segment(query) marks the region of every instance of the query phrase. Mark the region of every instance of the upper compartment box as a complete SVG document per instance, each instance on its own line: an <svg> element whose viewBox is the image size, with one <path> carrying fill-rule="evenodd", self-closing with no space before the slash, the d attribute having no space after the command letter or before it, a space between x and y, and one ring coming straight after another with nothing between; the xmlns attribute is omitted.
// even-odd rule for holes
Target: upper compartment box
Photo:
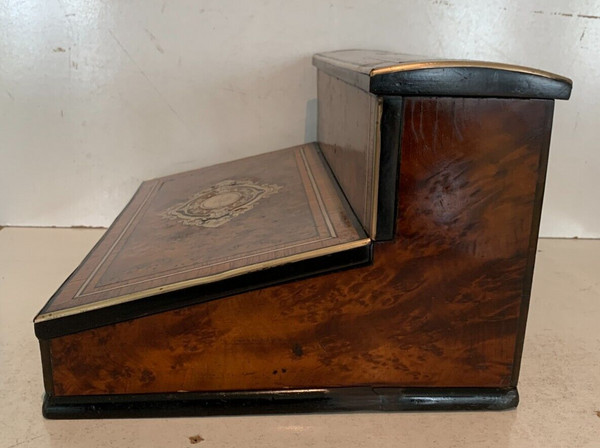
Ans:
<svg viewBox="0 0 600 448"><path fill-rule="evenodd" d="M313 63L318 69L318 141L330 165L355 212L371 237L376 240L389 240L393 236L401 134L402 130L404 99L410 97L512 98L527 99L568 99L572 88L571 80L548 72L520 66L489 62L461 60L430 59L417 56L370 50L343 50L317 54L313 58Z"/></svg>

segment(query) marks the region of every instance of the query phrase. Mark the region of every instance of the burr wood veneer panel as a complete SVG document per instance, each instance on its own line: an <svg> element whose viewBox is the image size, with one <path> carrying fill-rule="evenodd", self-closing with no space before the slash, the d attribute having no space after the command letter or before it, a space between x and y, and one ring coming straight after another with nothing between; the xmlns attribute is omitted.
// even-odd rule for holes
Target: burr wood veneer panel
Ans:
<svg viewBox="0 0 600 448"><path fill-rule="evenodd" d="M53 339L49 343L54 395L61 396L93 394L122 394L179 391L255 390L369 385L451 387L456 386L501 387L514 386L530 287L553 105L550 100L523 100L460 98L407 98L404 105L397 226L394 241L376 243L373 265L310 278Z"/></svg>

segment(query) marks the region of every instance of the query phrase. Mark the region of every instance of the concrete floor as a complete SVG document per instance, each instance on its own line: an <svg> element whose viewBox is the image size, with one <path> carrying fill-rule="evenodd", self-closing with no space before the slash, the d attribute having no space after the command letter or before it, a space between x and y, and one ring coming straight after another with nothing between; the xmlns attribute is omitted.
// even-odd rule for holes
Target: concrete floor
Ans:
<svg viewBox="0 0 600 448"><path fill-rule="evenodd" d="M0 235L0 448L24 447L185 447L191 444L190 437L201 436L200 447L290 447L312 446L369 447L600 447L600 240L540 240L530 313L519 386L521 403L516 410L500 412L406 413L372 413L201 418L77 421L50 421L42 419L41 408L43 389L39 353L32 323L33 316L80 261L102 234L104 230L3 228Z"/></svg>

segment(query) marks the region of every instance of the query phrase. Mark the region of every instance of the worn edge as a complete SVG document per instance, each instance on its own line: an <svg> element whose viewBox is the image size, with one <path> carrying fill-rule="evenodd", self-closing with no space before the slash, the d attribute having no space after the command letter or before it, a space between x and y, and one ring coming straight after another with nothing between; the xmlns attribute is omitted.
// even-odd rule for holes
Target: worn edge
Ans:
<svg viewBox="0 0 600 448"><path fill-rule="evenodd" d="M497 411L515 408L519 401L517 388L465 388L433 387L411 388L375 387L342 387L336 388L293 390L245 391L201 393L182 392L178 393L57 397L46 395L42 407L44 417L50 419L131 418L148 418L186 416L255 415L369 411L382 412L417 411L462 411L485 410Z"/></svg>

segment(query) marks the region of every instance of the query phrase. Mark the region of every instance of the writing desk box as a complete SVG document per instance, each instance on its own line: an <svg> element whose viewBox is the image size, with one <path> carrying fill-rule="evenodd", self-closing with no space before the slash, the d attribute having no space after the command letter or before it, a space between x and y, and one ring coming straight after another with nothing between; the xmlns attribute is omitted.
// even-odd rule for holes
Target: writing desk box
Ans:
<svg viewBox="0 0 600 448"><path fill-rule="evenodd" d="M46 393L43 411L48 418L70 418L373 410L464 409L504 409L518 405L517 385L535 257L554 101L570 97L571 81L548 72L501 64L468 61L418 60L378 51L341 51L314 55L318 74L318 142L145 182L96 246L35 318L35 332L40 341Z"/></svg>

